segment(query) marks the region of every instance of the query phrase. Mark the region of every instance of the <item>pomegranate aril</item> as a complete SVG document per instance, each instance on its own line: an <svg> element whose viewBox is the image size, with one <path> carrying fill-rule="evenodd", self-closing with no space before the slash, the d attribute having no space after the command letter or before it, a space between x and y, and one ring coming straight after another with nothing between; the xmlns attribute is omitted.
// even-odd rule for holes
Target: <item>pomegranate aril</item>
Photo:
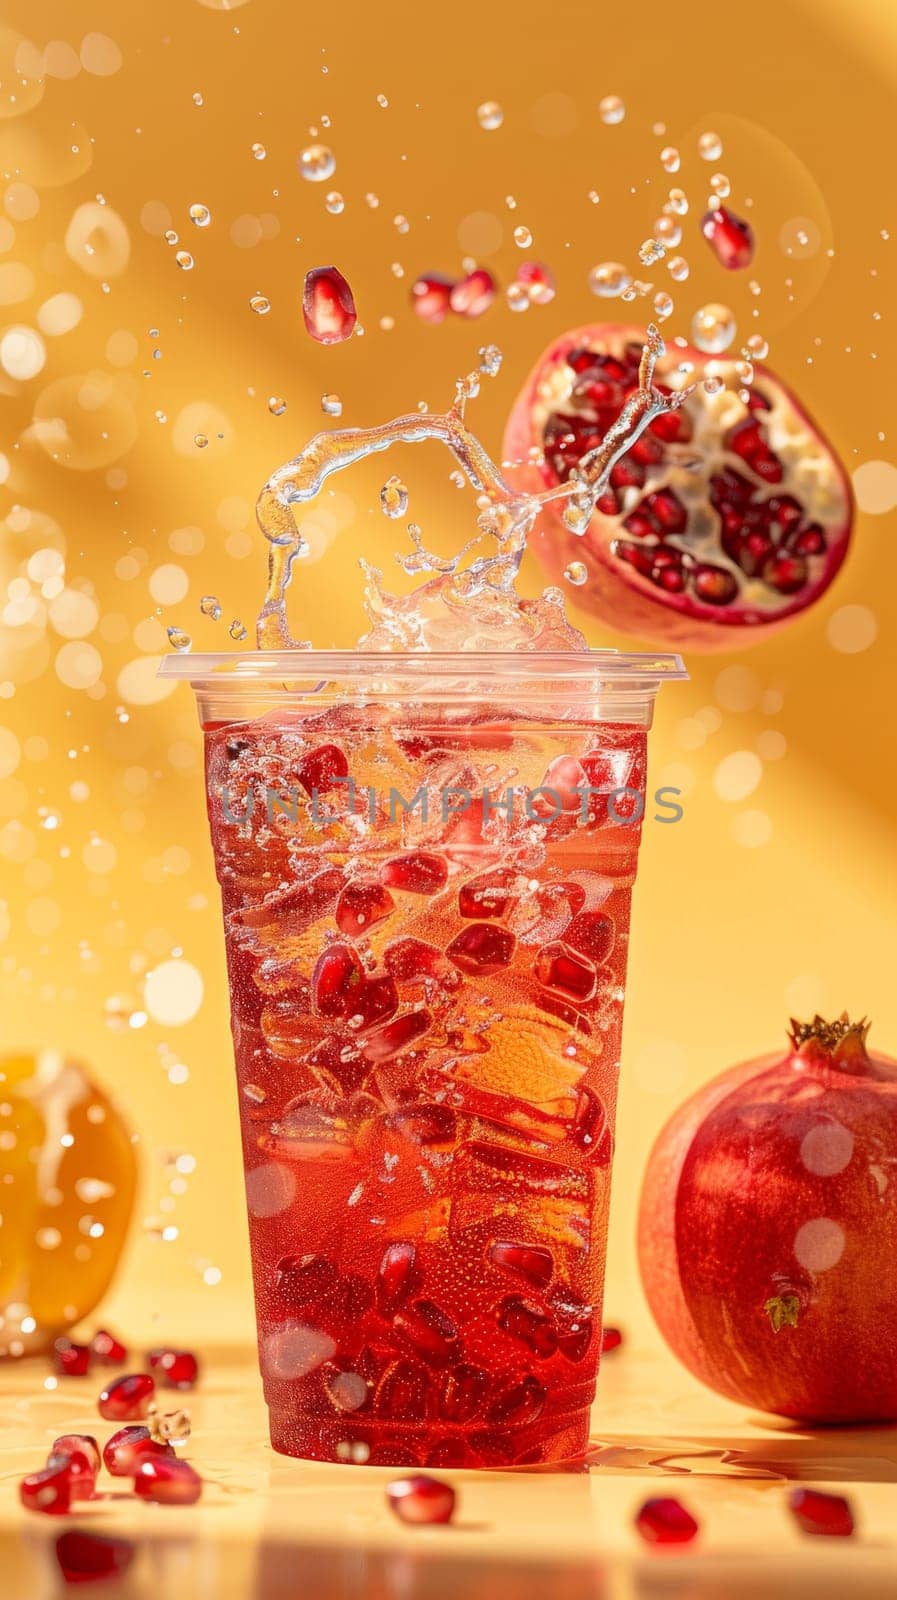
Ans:
<svg viewBox="0 0 897 1600"><path fill-rule="evenodd" d="M424 321L437 325L443 321L450 309L450 297L455 281L441 274L431 273L422 275L416 279L411 288L412 304L417 315Z"/></svg>
<svg viewBox="0 0 897 1600"><path fill-rule="evenodd" d="M532 1375L515 1375L505 1377L487 1412L488 1420L495 1423L508 1424L521 1424L535 1421L540 1416L547 1398L547 1391L544 1385Z"/></svg>
<svg viewBox="0 0 897 1600"><path fill-rule="evenodd" d="M519 882L519 874L501 869L469 881L459 889L458 902L460 915L465 918L474 919L500 918L510 912L517 903L519 896L514 887Z"/></svg>
<svg viewBox="0 0 897 1600"><path fill-rule="evenodd" d="M610 1164L613 1148L613 1140L605 1107L597 1094L586 1086L581 1086L578 1092L575 1110L570 1130L570 1137L595 1165L606 1166Z"/></svg>
<svg viewBox="0 0 897 1600"><path fill-rule="evenodd" d="M640 487L645 483L645 470L642 464L633 460L631 452L614 466L610 474L609 482L613 488Z"/></svg>
<svg viewBox="0 0 897 1600"><path fill-rule="evenodd" d="M60 1535L55 1542L55 1552L58 1565L66 1583L96 1582L111 1577L121 1576L130 1566L135 1554L135 1545L129 1540L93 1534L75 1529Z"/></svg>
<svg viewBox="0 0 897 1600"><path fill-rule="evenodd" d="M671 1497L659 1497L650 1499L643 1503L635 1517L635 1524L643 1539L648 1543L661 1545L689 1543L699 1532L699 1524L679 1501Z"/></svg>
<svg viewBox="0 0 897 1600"><path fill-rule="evenodd" d="M400 983L413 983L436 977L448 970L443 953L437 947L412 937L406 937L394 941L387 946L384 953L384 961L388 971Z"/></svg>
<svg viewBox="0 0 897 1600"><path fill-rule="evenodd" d="M303 296L303 316L306 330L315 341L325 345L342 342L352 335L357 321L357 313L353 293L346 279L335 266L326 266L309 270L305 278Z"/></svg>
<svg viewBox="0 0 897 1600"><path fill-rule="evenodd" d="M520 264L516 273L516 281L525 285L529 290L531 300L537 304L546 304L554 297L556 287L553 275L547 266L537 261L528 261Z"/></svg>
<svg viewBox="0 0 897 1600"><path fill-rule="evenodd" d="M789 595L797 593L806 583L808 576L808 569L806 561L802 555L779 550L765 564L762 571L763 580L780 594Z"/></svg>
<svg viewBox="0 0 897 1600"><path fill-rule="evenodd" d="M375 1288L375 1294L378 1308L384 1315L391 1316L419 1285L420 1276L416 1267L416 1251L413 1243L394 1243L387 1247L380 1262Z"/></svg>
<svg viewBox="0 0 897 1600"><path fill-rule="evenodd" d="M623 1342L623 1336L621 1330L612 1326L605 1326L602 1331L602 1338L601 1349L602 1355L606 1354L620 1347Z"/></svg>
<svg viewBox="0 0 897 1600"><path fill-rule="evenodd" d="M160 1377L166 1387L183 1389L192 1388L198 1379L199 1371L198 1359L192 1352L163 1347L149 1351L147 1359L150 1369Z"/></svg>
<svg viewBox="0 0 897 1600"><path fill-rule="evenodd" d="M550 1281L554 1270L554 1261L551 1251L544 1247L517 1241L496 1240L488 1248L487 1255L492 1262L503 1269L523 1278L534 1288L545 1288Z"/></svg>
<svg viewBox="0 0 897 1600"><path fill-rule="evenodd" d="M788 1501L789 1509L803 1531L815 1535L848 1537L853 1534L855 1527L850 1502L844 1497L823 1492L800 1488L796 1488L789 1492Z"/></svg>
<svg viewBox="0 0 897 1600"><path fill-rule="evenodd" d="M279 1294L292 1305L298 1308L313 1304L332 1294L338 1281L338 1271L332 1261L318 1255L309 1254L304 1256L284 1256L277 1264L275 1285Z"/></svg>
<svg viewBox="0 0 897 1600"><path fill-rule="evenodd" d="M94 1335L90 1343L90 1349L95 1362L101 1365L117 1366L123 1364L128 1359L128 1348L112 1334L106 1330L100 1329Z"/></svg>
<svg viewBox="0 0 897 1600"><path fill-rule="evenodd" d="M486 269L478 268L469 274L451 288L449 298L450 306L452 311L470 318L476 318L483 314L494 301L497 290L496 281Z"/></svg>
<svg viewBox="0 0 897 1600"><path fill-rule="evenodd" d="M630 534L637 538L656 538L657 529L655 524L642 508L637 508L623 520L623 525Z"/></svg>
<svg viewBox="0 0 897 1600"><path fill-rule="evenodd" d="M393 1325L403 1341L411 1347L416 1355L430 1366L445 1366L460 1358L461 1351L460 1340L455 1325L445 1312L431 1301L422 1299L413 1302L399 1310L394 1319Z"/></svg>
<svg viewBox="0 0 897 1600"><path fill-rule="evenodd" d="M685 530L687 523L687 510L674 492L668 488L648 494L643 503L654 519L666 533L680 533Z"/></svg>
<svg viewBox="0 0 897 1600"><path fill-rule="evenodd" d="M425 852L410 852L386 862L380 872L380 881L389 888L404 892L429 895L436 892L445 884L448 873L447 863L441 855Z"/></svg>
<svg viewBox="0 0 897 1600"><path fill-rule="evenodd" d="M813 524L797 533L790 542L790 548L796 553L802 555L814 555L823 553L827 547L823 530L817 525Z"/></svg>
<svg viewBox="0 0 897 1600"><path fill-rule="evenodd" d="M53 1515L68 1514L74 1494L76 1479L67 1457L60 1456L51 1459L49 1464L39 1471L28 1475L21 1480L19 1487L21 1505L27 1510Z"/></svg>
<svg viewBox="0 0 897 1600"><path fill-rule="evenodd" d="M375 1393L375 1409L378 1415L404 1422L425 1420L435 1409L436 1393L428 1370L417 1362L401 1359L390 1364L381 1377Z"/></svg>
<svg viewBox="0 0 897 1600"><path fill-rule="evenodd" d="M728 270L740 270L750 265L754 254L754 234L749 224L725 207L721 206L704 214L701 223L701 230L721 266Z"/></svg>
<svg viewBox="0 0 897 1600"><path fill-rule="evenodd" d="M342 1017L352 1010L353 992L364 982L364 970L354 950L342 943L335 943L323 951L314 968L311 987L314 1007L321 1016L332 1017Z"/></svg>
<svg viewBox="0 0 897 1600"><path fill-rule="evenodd" d="M753 418L749 418L729 431L726 442L729 448L745 460L752 470L766 483L780 483L784 475L784 470L777 456L771 451L763 437L759 423Z"/></svg>
<svg viewBox="0 0 897 1600"><path fill-rule="evenodd" d="M432 1102L405 1106L387 1115L383 1120L383 1126L414 1144L450 1148L454 1145L457 1133L457 1115L451 1107L440 1103Z"/></svg>
<svg viewBox="0 0 897 1600"><path fill-rule="evenodd" d="M409 1477L391 1482L386 1491L388 1503L399 1520L408 1524L445 1524L451 1521L454 1511L456 1500L455 1490L450 1484L423 1474L416 1474Z"/></svg>
<svg viewBox="0 0 897 1600"><path fill-rule="evenodd" d="M348 777L349 770L348 761L344 751L336 744L324 744L313 749L301 758L296 775L298 783L305 789L310 796L316 793L325 793L337 786L337 780Z"/></svg>
<svg viewBox="0 0 897 1600"><path fill-rule="evenodd" d="M432 1015L425 1009L406 1013L365 1036L362 1045L362 1054L370 1062L382 1062L392 1059L412 1047L432 1027Z"/></svg>
<svg viewBox="0 0 897 1600"><path fill-rule="evenodd" d="M153 1439L147 1427L140 1425L130 1425L119 1430L110 1437L103 1449L103 1461L110 1474L117 1477L134 1477L141 1461L150 1456L154 1457L159 1455L172 1457L175 1453L171 1444Z"/></svg>
<svg viewBox="0 0 897 1600"><path fill-rule="evenodd" d="M99 1414L109 1421L124 1421L141 1420L146 1417L155 1391L155 1380L151 1375L141 1373L128 1375L117 1379L101 1392L98 1401Z"/></svg>
<svg viewBox="0 0 897 1600"><path fill-rule="evenodd" d="M353 1028L368 1028L394 1015L398 1008L399 1000L398 991L392 977L388 975L366 980L352 995L347 1015L348 1024Z"/></svg>
<svg viewBox="0 0 897 1600"><path fill-rule="evenodd" d="M57 1437L54 1441L50 1451L50 1456L64 1456L69 1458L76 1473L96 1477L101 1465L100 1451L97 1441L93 1436L84 1434L67 1434Z"/></svg>
<svg viewBox="0 0 897 1600"><path fill-rule="evenodd" d="M797 527L803 518L803 508L797 500L790 496L771 496L765 503L763 507L767 520L771 523L775 523L782 531L786 533Z"/></svg>
<svg viewBox="0 0 897 1600"><path fill-rule="evenodd" d="M642 547L620 539L615 539L611 545L612 553L632 567L643 576L650 577L654 567L654 548Z"/></svg>
<svg viewBox="0 0 897 1600"><path fill-rule="evenodd" d="M558 1344L557 1335L550 1317L536 1305L519 1297L507 1297L496 1310L496 1320L500 1329L510 1337L524 1344L540 1359L549 1359L556 1351Z"/></svg>
<svg viewBox="0 0 897 1600"><path fill-rule="evenodd" d="M728 605L735 599L739 591L738 581L733 574L725 569L707 563L696 566L692 581L695 594L707 604L718 606Z"/></svg>
<svg viewBox="0 0 897 1600"><path fill-rule="evenodd" d="M594 996L597 985L597 974L593 963L562 941L555 941L541 948L536 957L535 972L538 981L546 987L560 992L580 1002L585 1002Z"/></svg>
<svg viewBox="0 0 897 1600"><path fill-rule="evenodd" d="M196 1503L201 1496L203 1485L201 1477L189 1463L176 1457L168 1458L160 1456L147 1458L140 1462L134 1480L134 1491L140 1497L163 1505L188 1505Z"/></svg>
<svg viewBox="0 0 897 1600"><path fill-rule="evenodd" d="M338 927L345 934L358 937L388 916L394 909L395 904L387 889L374 880L349 883L343 890L336 905L335 918Z"/></svg>
<svg viewBox="0 0 897 1600"><path fill-rule="evenodd" d="M468 1422L481 1413L488 1392L490 1380L487 1372L474 1366L462 1363L451 1370L446 1376L440 1402L440 1414L447 1421L458 1423Z"/></svg>
<svg viewBox="0 0 897 1600"><path fill-rule="evenodd" d="M486 976L507 967L512 959L516 941L514 935L507 930L489 923L473 923L461 931L447 947L446 954L455 966L466 973L478 976Z"/></svg>
<svg viewBox="0 0 897 1600"><path fill-rule="evenodd" d="M56 1340L53 1348L54 1364L58 1373L65 1376L85 1376L89 1372L91 1363L91 1351L89 1346L75 1343L63 1337Z"/></svg>

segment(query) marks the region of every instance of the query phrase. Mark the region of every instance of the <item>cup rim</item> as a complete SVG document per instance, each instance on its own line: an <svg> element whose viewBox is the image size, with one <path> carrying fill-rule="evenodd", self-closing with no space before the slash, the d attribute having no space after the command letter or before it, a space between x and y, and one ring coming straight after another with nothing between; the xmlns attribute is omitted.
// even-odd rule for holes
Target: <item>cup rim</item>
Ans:
<svg viewBox="0 0 897 1600"><path fill-rule="evenodd" d="M375 685L399 679L457 683L459 679L538 682L546 680L593 686L603 683L644 688L649 684L687 680L689 675L679 654L600 649L584 651L456 651L376 652L333 650L258 650L239 652L170 654L162 658L157 675L165 679L187 681L195 687L234 687L238 684L315 683L337 680Z"/></svg>

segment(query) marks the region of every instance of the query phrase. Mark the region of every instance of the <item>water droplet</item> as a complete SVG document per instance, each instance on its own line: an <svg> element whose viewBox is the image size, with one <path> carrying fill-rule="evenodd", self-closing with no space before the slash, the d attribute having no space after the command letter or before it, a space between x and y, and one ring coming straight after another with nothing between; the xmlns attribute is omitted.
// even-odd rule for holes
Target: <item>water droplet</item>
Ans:
<svg viewBox="0 0 897 1600"><path fill-rule="evenodd" d="M198 432L194 437L193 441L196 448L203 449L207 447L209 442L208 437Z"/></svg>
<svg viewBox="0 0 897 1600"><path fill-rule="evenodd" d="M679 150L672 146L667 146L661 152L660 157L661 163L665 171L671 174L676 173L680 167L681 160Z"/></svg>
<svg viewBox="0 0 897 1600"><path fill-rule="evenodd" d="M215 595L206 595L201 598L200 605L200 610L202 614L215 621L219 620L221 613L221 604Z"/></svg>
<svg viewBox="0 0 897 1600"><path fill-rule="evenodd" d="M376 102L383 110L389 107L389 101L386 95L382 93L378 93L376 97Z"/></svg>
<svg viewBox="0 0 897 1600"><path fill-rule="evenodd" d="M328 192L325 197L325 208L331 215L338 215L342 213L345 207L345 203L343 195L338 191L333 190Z"/></svg>
<svg viewBox="0 0 897 1600"><path fill-rule="evenodd" d="M586 583L588 576L588 570L584 563L577 561L573 561L564 570L564 577L572 584L576 586L580 586Z"/></svg>
<svg viewBox="0 0 897 1600"><path fill-rule="evenodd" d="M247 629L240 619L236 619L230 623L229 630L230 637L236 641L243 641L247 636Z"/></svg>
<svg viewBox="0 0 897 1600"><path fill-rule="evenodd" d="M588 193L588 198L592 204L597 205L600 201L600 194L595 189L591 189Z"/></svg>
<svg viewBox="0 0 897 1600"><path fill-rule="evenodd" d="M458 468L449 473L449 482L455 487L459 489L464 489L466 484L466 480L463 473Z"/></svg>
<svg viewBox="0 0 897 1600"><path fill-rule="evenodd" d="M689 209L687 196L681 188L673 187L669 192L668 200L664 209L681 216L687 214Z"/></svg>
<svg viewBox="0 0 897 1600"><path fill-rule="evenodd" d="M533 235L528 227L521 225L514 229L513 236L515 244L520 248L529 248L533 242Z"/></svg>
<svg viewBox="0 0 897 1600"><path fill-rule="evenodd" d="M513 282L506 289L506 301L509 308L512 312L518 313L527 311L530 306L530 297L524 284Z"/></svg>
<svg viewBox="0 0 897 1600"><path fill-rule="evenodd" d="M491 377L497 376L501 369L503 358L501 350L495 344L489 344L478 350L480 372Z"/></svg>
<svg viewBox="0 0 897 1600"><path fill-rule="evenodd" d="M730 346L736 334L736 322L734 314L730 308L720 303L708 303L698 309L692 320L692 339L697 348L708 354L720 354Z"/></svg>
<svg viewBox="0 0 897 1600"><path fill-rule="evenodd" d="M717 375L708 375L703 382L703 388L706 393L711 396L717 394L723 389L724 385L723 379Z"/></svg>
<svg viewBox="0 0 897 1600"><path fill-rule="evenodd" d="M185 250L180 250L176 252L175 259L178 266L183 270L187 271L192 270L194 263L194 259L191 253Z"/></svg>
<svg viewBox="0 0 897 1600"><path fill-rule="evenodd" d="M392 519L397 519L405 514L408 504L408 492L407 488L400 478L394 475L386 481L380 491L380 500L381 508L386 516Z"/></svg>
<svg viewBox="0 0 897 1600"><path fill-rule="evenodd" d="M195 106L202 107L204 103L203 96L200 92L194 92L192 95L192 101Z"/></svg>
<svg viewBox="0 0 897 1600"><path fill-rule="evenodd" d="M623 121L625 114L625 106L623 101L619 96L611 95L603 98L599 103L599 114L603 123L607 125L617 125Z"/></svg>
<svg viewBox="0 0 897 1600"><path fill-rule="evenodd" d="M735 363L735 371L742 383L746 385L753 383L755 374L753 365L750 361L740 360Z"/></svg>
<svg viewBox="0 0 897 1600"><path fill-rule="evenodd" d="M590 523L594 508L591 496L583 499L572 498L568 502L563 513L563 521L568 530L578 536L584 535Z"/></svg>
<svg viewBox="0 0 897 1600"><path fill-rule="evenodd" d="M189 216L192 222L197 226L203 228L207 227L211 221L211 213L208 207L200 203L195 203L189 206Z"/></svg>
<svg viewBox="0 0 897 1600"><path fill-rule="evenodd" d="M315 143L307 147L300 152L297 163L300 174L306 180L312 182L321 182L331 177L336 169L336 161L332 150L326 145Z"/></svg>
<svg viewBox="0 0 897 1600"><path fill-rule="evenodd" d="M380 203L379 198L375 192L367 192L364 197L366 203L370 209L377 209Z"/></svg>
<svg viewBox="0 0 897 1600"><path fill-rule="evenodd" d="M176 651L183 652L189 651L192 645L192 640L190 635L175 626L172 626L167 629L167 633L170 643Z"/></svg>
<svg viewBox="0 0 897 1600"><path fill-rule="evenodd" d="M649 266L663 259L666 253L663 242L655 238L643 240L638 252L640 261L644 266Z"/></svg>
<svg viewBox="0 0 897 1600"><path fill-rule="evenodd" d="M267 151L265 145L256 141L251 147L251 155L255 160L260 161L266 159Z"/></svg>
<svg viewBox="0 0 897 1600"><path fill-rule="evenodd" d="M720 136L714 132L709 131L699 136L697 143L698 151L702 159L709 161L717 161L722 154L723 146Z"/></svg>
<svg viewBox="0 0 897 1600"><path fill-rule="evenodd" d="M674 303L672 297L668 294L664 292L659 292L654 296L653 307L656 317L661 321L665 320L672 314L674 307Z"/></svg>
<svg viewBox="0 0 897 1600"><path fill-rule="evenodd" d="M730 181L726 175L721 173L716 173L711 176L710 183L710 188L714 196L721 198L726 198L730 195L731 187Z"/></svg>
<svg viewBox="0 0 897 1600"><path fill-rule="evenodd" d="M325 393L321 398L321 410L327 415L336 417L342 414L343 405L340 396L335 393Z"/></svg>
<svg viewBox="0 0 897 1600"><path fill-rule="evenodd" d="M496 101L490 100L482 103L477 107L477 120L481 128L487 131L493 131L501 127L504 119L503 107Z"/></svg>
<svg viewBox="0 0 897 1600"><path fill-rule="evenodd" d="M394 225L399 233L406 234L410 231L410 224L407 218L402 214L397 214L393 219Z"/></svg>
<svg viewBox="0 0 897 1600"><path fill-rule="evenodd" d="M589 274L589 287L594 295L605 298L619 297L631 284L631 275L620 262L604 262L593 267Z"/></svg>
<svg viewBox="0 0 897 1600"><path fill-rule="evenodd" d="M676 256L669 261L668 265L668 269L672 278L677 282L683 282L689 277L689 266L687 261L681 256Z"/></svg>
<svg viewBox="0 0 897 1600"><path fill-rule="evenodd" d="M163 235L166 243L170 246L176 245L179 241L179 237L176 231L169 229Z"/></svg>
<svg viewBox="0 0 897 1600"><path fill-rule="evenodd" d="M265 315L271 310L270 302L266 296L260 293L256 293L250 297L249 304L251 310L258 315Z"/></svg>
<svg viewBox="0 0 897 1600"><path fill-rule="evenodd" d="M282 396L270 396L267 403L269 412L273 415L280 416L284 414L287 408L287 402Z"/></svg>

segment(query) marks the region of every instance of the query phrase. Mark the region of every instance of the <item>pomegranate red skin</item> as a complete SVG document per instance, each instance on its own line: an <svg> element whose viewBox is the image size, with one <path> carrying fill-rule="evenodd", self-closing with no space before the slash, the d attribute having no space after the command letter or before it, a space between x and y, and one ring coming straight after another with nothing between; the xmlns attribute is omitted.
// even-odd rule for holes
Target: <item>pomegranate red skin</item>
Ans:
<svg viewBox="0 0 897 1600"><path fill-rule="evenodd" d="M685 1366L712 1389L752 1407L816 1423L882 1422L897 1419L897 1299L893 1291L897 1233L897 1189L889 1177L897 1152L897 1061L872 1055L865 1070L849 1071L813 1051L758 1058L723 1073L686 1102L662 1130L650 1157L641 1196L638 1247L644 1289L659 1329ZM770 1300L794 1314L775 1331Z"/></svg>
<svg viewBox="0 0 897 1600"><path fill-rule="evenodd" d="M781 604L772 616L759 609L738 610L703 606L697 616L680 595L672 595L636 578L611 551L610 544L620 525L596 512L584 537L572 534L562 522L563 502L545 507L527 543L554 581L560 583L578 606L619 631L683 649L707 652L738 650L771 636L811 603L801 594ZM505 469L506 479L523 492L539 492L555 481L554 475L527 459L531 450L543 443L533 421L539 388L548 370L565 364L567 354L578 347L615 348L630 342L645 342L645 329L637 326L598 323L586 325L563 334L543 351L525 382L509 416L503 443L503 459L514 464ZM853 497L849 480L826 437L779 378L759 363L754 363L755 386L761 391L768 380L791 401L799 415L807 419L820 446L832 457L846 510L840 538L833 543L816 595L827 589L846 556L853 516ZM690 360L700 372L709 358L689 345L668 348L676 363ZM587 567L588 579L571 592L562 575L574 559Z"/></svg>

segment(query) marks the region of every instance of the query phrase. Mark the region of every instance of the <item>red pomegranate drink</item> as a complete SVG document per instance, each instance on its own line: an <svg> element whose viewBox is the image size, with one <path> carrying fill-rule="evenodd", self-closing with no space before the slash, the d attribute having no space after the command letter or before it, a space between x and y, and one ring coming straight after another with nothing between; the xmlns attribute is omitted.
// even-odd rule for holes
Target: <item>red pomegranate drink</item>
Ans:
<svg viewBox="0 0 897 1600"><path fill-rule="evenodd" d="M498 492L460 423L462 406L444 418L402 419L384 429L322 436L263 490L259 517L272 542L272 585L259 639L270 644L272 616L284 635L282 600L289 567L275 571L289 545L281 509L320 488L322 455L340 465L397 438L445 436L470 475L507 513L491 527L499 553L469 568L445 570L401 601L384 596L369 573L372 632L356 652L264 648L247 654L169 658L162 670L194 684L204 729L208 810L223 907L262 1378L274 1448L291 1455L370 1464L489 1467L571 1460L585 1449L601 1344L601 1304L631 897L646 801L646 736L659 683L685 675L677 657L591 651L565 620L557 591L532 602L518 600L512 582L534 506ZM406 492L391 479L383 509Z"/></svg>

